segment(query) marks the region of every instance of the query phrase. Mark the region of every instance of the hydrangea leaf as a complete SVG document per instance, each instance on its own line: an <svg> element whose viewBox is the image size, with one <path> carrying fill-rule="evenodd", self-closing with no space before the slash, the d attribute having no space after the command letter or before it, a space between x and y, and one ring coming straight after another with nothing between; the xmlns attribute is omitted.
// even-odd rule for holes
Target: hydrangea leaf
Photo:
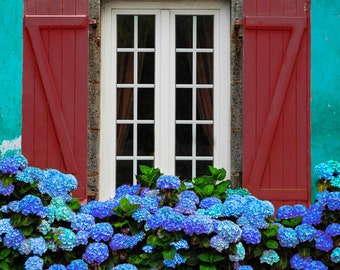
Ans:
<svg viewBox="0 0 340 270"><path fill-rule="evenodd" d="M216 267L212 265L200 265L199 268L201 270L216 270Z"/></svg>
<svg viewBox="0 0 340 270"><path fill-rule="evenodd" d="M6 258L11 252L11 249L6 248L2 248L0 251L0 260L2 260Z"/></svg>
<svg viewBox="0 0 340 270"><path fill-rule="evenodd" d="M276 236L278 233L278 226L276 225L269 225L271 226L267 226L269 227L263 231L263 233L266 237L270 238Z"/></svg>
<svg viewBox="0 0 340 270"><path fill-rule="evenodd" d="M3 186L6 186L4 187L8 186L13 183L14 180L13 177L2 177L1 179Z"/></svg>
<svg viewBox="0 0 340 270"><path fill-rule="evenodd" d="M302 247L304 248L299 249L299 254L302 258L306 258L310 256L310 248L306 247Z"/></svg>
<svg viewBox="0 0 340 270"><path fill-rule="evenodd" d="M79 203L79 199L77 198L72 198L70 202L69 201L69 206L72 211L76 211L80 209L81 208L81 204Z"/></svg>
<svg viewBox="0 0 340 270"><path fill-rule="evenodd" d="M218 184L216 187L215 191L219 194L225 193L228 187L230 187L231 183L230 180L226 180L228 181L224 181Z"/></svg>
<svg viewBox="0 0 340 270"><path fill-rule="evenodd" d="M129 211L131 207L131 204L127 198L122 198L120 201L120 208L125 212Z"/></svg>
<svg viewBox="0 0 340 270"><path fill-rule="evenodd" d="M256 257L260 257L263 253L263 249L261 245L257 245L254 251L254 256Z"/></svg>
<svg viewBox="0 0 340 270"><path fill-rule="evenodd" d="M278 249L279 245L277 241L271 239L266 242L266 246L270 249Z"/></svg>
<svg viewBox="0 0 340 270"><path fill-rule="evenodd" d="M173 259L176 252L177 251L173 248L170 248L172 249L162 251L163 258L167 260L171 260Z"/></svg>
<svg viewBox="0 0 340 270"><path fill-rule="evenodd" d="M302 219L302 217L300 216L298 216L293 218L285 220L282 221L282 225L286 226L287 227L295 227L301 223Z"/></svg>
<svg viewBox="0 0 340 270"><path fill-rule="evenodd" d="M213 185L206 185L203 189L203 194L204 196L208 196L212 194L214 190L215 186Z"/></svg>

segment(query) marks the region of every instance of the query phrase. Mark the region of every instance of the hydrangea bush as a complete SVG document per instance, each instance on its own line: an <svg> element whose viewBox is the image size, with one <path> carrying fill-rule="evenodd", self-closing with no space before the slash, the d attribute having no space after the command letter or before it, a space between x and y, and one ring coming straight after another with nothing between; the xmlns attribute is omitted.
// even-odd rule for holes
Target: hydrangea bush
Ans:
<svg viewBox="0 0 340 270"><path fill-rule="evenodd" d="M231 189L229 180L225 180L226 175L225 170L209 167L210 175L198 177L189 182L170 175L162 175L159 169L140 166L141 174L137 177L139 184L133 186L123 185L117 189L113 198L103 202L94 200L82 205L70 194L77 186L77 181L73 176L51 169L43 170L28 166L27 160L20 154L0 160L0 269L51 270L71 270L100 269L104 270L157 269L236 269L240 270L259 269L340 269L340 184L338 171L340 165L333 160L317 166L316 170L325 188L318 194L316 202L307 208L303 205L283 206L276 210L269 201L259 200L243 188Z"/></svg>

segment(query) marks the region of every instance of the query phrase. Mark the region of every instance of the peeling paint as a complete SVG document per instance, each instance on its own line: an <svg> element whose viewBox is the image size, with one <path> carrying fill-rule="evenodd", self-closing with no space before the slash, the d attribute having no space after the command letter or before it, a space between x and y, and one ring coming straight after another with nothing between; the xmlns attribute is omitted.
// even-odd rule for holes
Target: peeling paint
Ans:
<svg viewBox="0 0 340 270"><path fill-rule="evenodd" d="M3 140L0 146L0 158L5 158L3 157L9 156L15 154L20 154L21 152L21 136L12 140Z"/></svg>

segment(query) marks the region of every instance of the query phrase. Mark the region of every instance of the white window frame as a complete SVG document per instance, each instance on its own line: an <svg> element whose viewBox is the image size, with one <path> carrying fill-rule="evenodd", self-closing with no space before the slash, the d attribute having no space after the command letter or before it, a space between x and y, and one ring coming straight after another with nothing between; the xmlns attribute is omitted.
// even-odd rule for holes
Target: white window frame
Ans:
<svg viewBox="0 0 340 270"><path fill-rule="evenodd" d="M155 153L154 166L159 168L164 174L174 174L175 162L175 95L174 89L176 89L175 78L175 15L179 14L194 15L214 15L214 93L213 97L214 115L214 167L225 168L229 178L230 166L230 41L230 6L228 1L159 1L155 2L133 1L111 1L103 5L102 14L102 39L101 94L100 155L99 200L105 200L113 197L116 187L115 174L116 132L116 73L115 69L116 63L115 43L116 45L115 14L154 14L156 27L155 54ZM166 28L171 31L161 31ZM162 95L157 89L161 89Z"/></svg>

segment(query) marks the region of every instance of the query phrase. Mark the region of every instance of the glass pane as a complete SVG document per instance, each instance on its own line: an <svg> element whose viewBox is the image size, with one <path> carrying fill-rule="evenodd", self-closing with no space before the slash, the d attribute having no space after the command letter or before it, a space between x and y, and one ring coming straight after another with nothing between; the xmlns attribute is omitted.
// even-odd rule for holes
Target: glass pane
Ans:
<svg viewBox="0 0 340 270"><path fill-rule="evenodd" d="M154 83L154 53L149 53L142 52L138 53L138 83Z"/></svg>
<svg viewBox="0 0 340 270"><path fill-rule="evenodd" d="M154 167L154 161L152 160L138 160L137 163L137 173L140 174L141 174L141 172L139 168L140 165L144 165L150 167Z"/></svg>
<svg viewBox="0 0 340 270"><path fill-rule="evenodd" d="M154 15L145 15L141 16L138 16L138 47L141 48L154 48L155 40L155 19Z"/></svg>
<svg viewBox="0 0 340 270"><path fill-rule="evenodd" d="M208 166L212 166L213 165L212 163L214 162L210 161L196 161L196 175L194 176L198 177L204 175L210 175L209 169Z"/></svg>
<svg viewBox="0 0 340 270"><path fill-rule="evenodd" d="M116 148L117 146L116 152L117 156L132 156L133 154L133 126L128 124L117 124L117 135Z"/></svg>
<svg viewBox="0 0 340 270"><path fill-rule="evenodd" d="M132 15L117 15L117 47L120 48L133 48L134 46L134 16Z"/></svg>
<svg viewBox="0 0 340 270"><path fill-rule="evenodd" d="M191 84L192 82L192 53L176 53L176 83L179 84Z"/></svg>
<svg viewBox="0 0 340 270"><path fill-rule="evenodd" d="M175 174L182 180L192 180L192 161L187 161L177 160L175 163Z"/></svg>
<svg viewBox="0 0 340 270"><path fill-rule="evenodd" d="M139 88L138 91L138 119L151 120L155 119L154 118L154 89L152 88Z"/></svg>
<svg viewBox="0 0 340 270"><path fill-rule="evenodd" d="M213 125L197 125L196 132L196 155L199 156L212 156L213 154Z"/></svg>
<svg viewBox="0 0 340 270"><path fill-rule="evenodd" d="M210 89L197 89L197 115L197 119L200 120L213 120L213 90L212 88Z"/></svg>
<svg viewBox="0 0 340 270"><path fill-rule="evenodd" d="M133 89L129 88L117 88L117 119L120 120L133 119Z"/></svg>
<svg viewBox="0 0 340 270"><path fill-rule="evenodd" d="M153 156L154 154L154 125L148 124L139 124L137 130L138 128L138 140L137 138L138 144L137 155L140 156Z"/></svg>
<svg viewBox="0 0 340 270"><path fill-rule="evenodd" d="M197 47L200 48L213 48L213 16L197 16Z"/></svg>
<svg viewBox="0 0 340 270"><path fill-rule="evenodd" d="M134 58L133 53L129 52L118 52L117 55L117 82L120 84L134 83L133 82L134 63Z"/></svg>
<svg viewBox="0 0 340 270"><path fill-rule="evenodd" d="M192 48L192 39L193 33L192 35L193 27L193 16L189 16L177 15L176 18L176 48Z"/></svg>
<svg viewBox="0 0 340 270"><path fill-rule="evenodd" d="M212 84L213 82L213 53L197 53L197 83L200 84Z"/></svg>
<svg viewBox="0 0 340 270"><path fill-rule="evenodd" d="M192 89L182 88L178 89L176 89L176 120L192 120Z"/></svg>
<svg viewBox="0 0 340 270"><path fill-rule="evenodd" d="M116 163L116 187L118 187L124 184L132 184L133 182L133 161L121 160L117 160Z"/></svg>
<svg viewBox="0 0 340 270"><path fill-rule="evenodd" d="M176 125L176 156L191 156L192 154L192 126L190 125Z"/></svg>

